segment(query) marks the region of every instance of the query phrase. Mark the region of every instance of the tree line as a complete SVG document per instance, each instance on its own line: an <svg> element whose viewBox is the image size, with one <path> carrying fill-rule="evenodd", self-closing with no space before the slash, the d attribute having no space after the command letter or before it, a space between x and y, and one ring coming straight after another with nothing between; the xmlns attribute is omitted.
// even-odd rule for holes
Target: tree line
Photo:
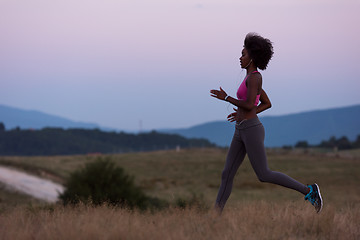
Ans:
<svg viewBox="0 0 360 240"><path fill-rule="evenodd" d="M331 149L344 150L355 149L360 148L360 135L358 135L355 141L351 141L345 136L338 138L334 136L331 137L327 140L322 141L320 144L311 145L306 141L300 141L296 143L294 147L297 148L308 148L312 147L321 148Z"/></svg>
<svg viewBox="0 0 360 240"><path fill-rule="evenodd" d="M0 122L0 155L17 155L21 156L48 155L67 155L97 153L118 153L142 151L150 151L181 148L202 147L211 147L216 146L205 139L198 139L194 138L190 139L174 134L165 134L154 131L146 133L133 134L122 132L108 132L97 129L73 129L51 128L44 128L40 130L22 129L18 128L6 130L4 124Z"/></svg>

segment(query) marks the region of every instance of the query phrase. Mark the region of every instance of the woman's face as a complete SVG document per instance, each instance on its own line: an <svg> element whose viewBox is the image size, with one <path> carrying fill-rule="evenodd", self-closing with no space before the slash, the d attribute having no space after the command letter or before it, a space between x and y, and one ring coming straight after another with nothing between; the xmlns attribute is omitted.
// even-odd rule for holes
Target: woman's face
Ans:
<svg viewBox="0 0 360 240"><path fill-rule="evenodd" d="M241 68L247 68L249 66L251 59L246 48L244 48L241 53L241 57L239 58L240 62Z"/></svg>

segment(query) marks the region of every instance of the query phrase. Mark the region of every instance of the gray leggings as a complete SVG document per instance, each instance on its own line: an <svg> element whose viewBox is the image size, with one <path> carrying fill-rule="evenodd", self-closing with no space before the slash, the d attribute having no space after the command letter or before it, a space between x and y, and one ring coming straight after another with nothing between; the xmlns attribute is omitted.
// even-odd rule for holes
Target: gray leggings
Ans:
<svg viewBox="0 0 360 240"><path fill-rule="evenodd" d="M268 168L267 159L264 144L265 131L262 124L258 118L253 118L236 124L235 132L229 149L224 169L222 173L221 184L217 197L215 206L218 210L222 211L231 193L234 177L246 154L247 153L251 164L258 178L262 182L267 182L280 185L289 188L299 191L305 195L308 191L308 187L291 178L283 173L272 171Z"/></svg>

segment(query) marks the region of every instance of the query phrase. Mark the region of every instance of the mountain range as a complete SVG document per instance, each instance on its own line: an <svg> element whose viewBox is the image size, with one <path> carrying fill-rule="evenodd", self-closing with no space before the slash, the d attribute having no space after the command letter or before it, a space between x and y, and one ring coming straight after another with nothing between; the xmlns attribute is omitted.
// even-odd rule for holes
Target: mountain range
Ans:
<svg viewBox="0 0 360 240"><path fill-rule="evenodd" d="M265 128L266 135L264 144L268 147L280 147L286 145L293 145L300 141L306 141L310 144L318 144L324 140L328 140L331 136L338 137L345 136L353 141L360 133L360 105L320 110L277 116L265 116L260 118ZM0 105L0 122L4 123L6 129L11 129L17 127L24 129L40 129L45 127L74 128L79 128L90 129L99 128L103 130L108 130L93 123L76 122L64 118L36 111L24 110L3 105ZM229 146L234 130L234 124L226 121L215 121L198 125L188 128L177 129L157 130L159 132L177 134L189 138L204 138L220 146Z"/></svg>
<svg viewBox="0 0 360 240"><path fill-rule="evenodd" d="M18 127L25 129L41 129L45 127L73 128L79 128L90 129L99 128L99 125L92 123L77 122L65 118L44 113L39 111L31 110L25 110L17 108L6 106L0 104L0 122L4 123L6 129L12 129Z"/></svg>
<svg viewBox="0 0 360 240"><path fill-rule="evenodd" d="M265 146L270 147L281 147L287 145L294 145L300 141L306 141L310 144L319 144L321 141L326 140L333 136L338 137L346 136L349 140L355 140L360 133L360 105L353 106L312 111L279 116L269 116L259 117L265 128ZM234 132L234 123L230 123L226 121L218 121L216 122L210 122L184 129L180 129L164 130L164 132L172 133L181 135L185 137L191 137L204 138L220 146L229 146Z"/></svg>

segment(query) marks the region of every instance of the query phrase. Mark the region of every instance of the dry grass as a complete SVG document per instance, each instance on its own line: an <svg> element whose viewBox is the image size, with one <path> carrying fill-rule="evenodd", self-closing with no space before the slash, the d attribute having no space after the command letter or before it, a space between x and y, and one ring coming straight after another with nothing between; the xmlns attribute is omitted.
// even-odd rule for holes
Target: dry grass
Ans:
<svg viewBox="0 0 360 240"><path fill-rule="evenodd" d="M44 207L30 199L16 200L23 197L18 194L8 194L5 190L0 188L0 239L212 239L360 239L360 173L360 160L358 152L345 152L332 156L328 154L316 153L282 152L270 151L268 155L269 165L271 169L285 173L303 183L318 182L326 205L320 215L316 214L314 208L303 200L303 196L297 192L274 185L259 182L247 160L241 166L235 179L233 191L223 214L219 219L209 210L200 211L192 209L181 210L173 208L152 213L122 210L104 206L96 208L81 206L74 208L65 208L60 205ZM171 151L110 155L117 165L122 167L135 178L136 182L148 194L174 203L178 197L189 198L195 193L205 207L211 209L220 183L220 177L226 154L226 149L192 149L179 152ZM92 156L56 156L52 157L0 157L0 164L10 165L61 182L75 169L96 158Z"/></svg>
<svg viewBox="0 0 360 240"><path fill-rule="evenodd" d="M335 207L328 206L326 211L319 215L314 213L314 209L291 203L283 204L273 204L262 201L258 201L250 203L243 204L225 211L220 218L210 211L199 211L195 209L170 209L153 213L143 213L135 211L130 211L103 206L97 208L81 206L74 208L57 206L53 209L30 209L18 208L0 216L0 239L75 239L79 240L84 239L127 239L131 240L142 239L177 239L181 240L192 239L248 239L328 239L360 239L359 223L360 215L360 209L344 208L339 211Z"/></svg>

